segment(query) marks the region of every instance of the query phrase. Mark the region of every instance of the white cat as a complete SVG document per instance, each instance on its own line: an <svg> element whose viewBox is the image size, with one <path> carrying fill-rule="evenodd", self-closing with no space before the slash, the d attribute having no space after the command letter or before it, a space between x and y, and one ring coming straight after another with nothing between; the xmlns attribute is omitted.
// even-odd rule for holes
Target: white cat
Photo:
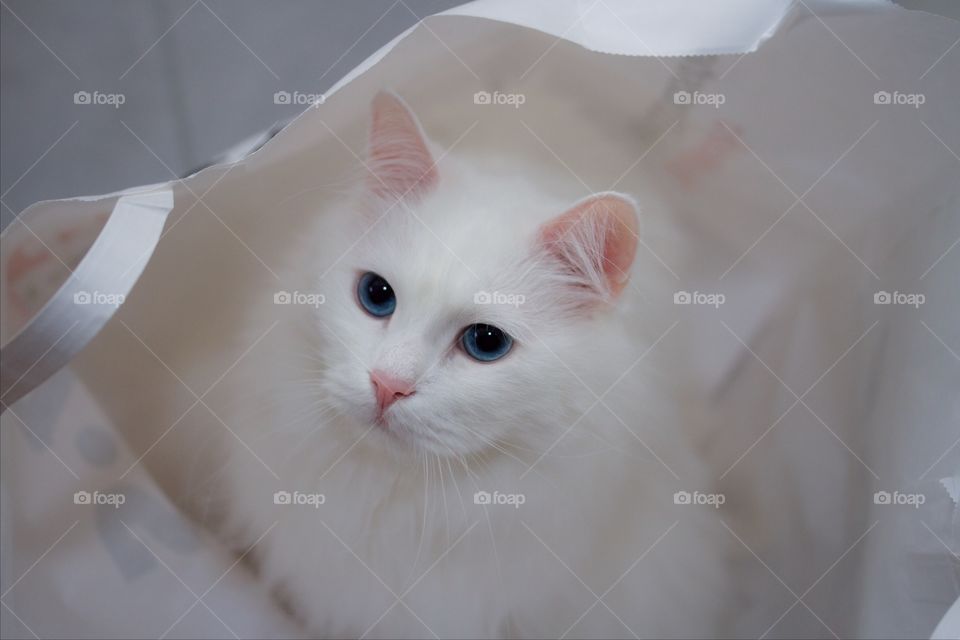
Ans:
<svg viewBox="0 0 960 640"><path fill-rule="evenodd" d="M302 231L303 244L290 250L286 278L291 304L272 305L271 290L245 319L250 343L264 337L220 386L226 401L214 408L239 437L226 435L215 444L228 459L212 498L225 506L224 532L254 559L259 572L312 634L324 637L558 637L709 636L723 634L725 536L710 508L674 504L675 491L707 488L671 396L659 387L647 356L656 338L647 325L648 304L641 292L651 277L632 271L641 226L633 197L611 192L593 194L577 202L566 201L500 158L446 155L427 140L414 115L396 95L380 92L373 101L366 168L354 194Z"/></svg>

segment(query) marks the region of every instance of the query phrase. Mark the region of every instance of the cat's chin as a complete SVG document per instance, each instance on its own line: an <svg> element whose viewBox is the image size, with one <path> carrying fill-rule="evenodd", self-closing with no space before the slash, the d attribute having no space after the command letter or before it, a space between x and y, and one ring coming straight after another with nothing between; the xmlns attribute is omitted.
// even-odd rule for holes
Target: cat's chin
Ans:
<svg viewBox="0 0 960 640"><path fill-rule="evenodd" d="M427 454L434 456L458 458L465 455L485 454L496 447L480 438L471 437L477 429L453 422L443 417L424 415L418 407L394 405L381 415L377 411L374 403L356 402L354 398L332 394L340 418L339 422L356 433L355 437L376 448L383 449L402 458L409 456L417 457Z"/></svg>
<svg viewBox="0 0 960 640"><path fill-rule="evenodd" d="M399 416L389 413L379 418L369 416L365 418L354 415L351 420L359 436L365 434L362 439L369 444L401 458L409 456L418 457L424 454L456 457L467 454L481 453L454 438L444 438L442 434L431 428L421 420L410 419L406 416Z"/></svg>
<svg viewBox="0 0 960 640"><path fill-rule="evenodd" d="M399 453L411 453L415 455L421 453L437 454L443 456L454 454L452 449L433 435L426 433L421 429L416 429L399 419L385 416L374 422L373 434L385 446L390 448Z"/></svg>

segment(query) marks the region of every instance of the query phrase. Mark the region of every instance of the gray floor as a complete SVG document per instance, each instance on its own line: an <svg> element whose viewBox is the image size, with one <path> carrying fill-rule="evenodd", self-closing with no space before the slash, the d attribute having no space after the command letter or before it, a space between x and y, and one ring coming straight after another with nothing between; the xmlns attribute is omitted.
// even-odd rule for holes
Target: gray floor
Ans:
<svg viewBox="0 0 960 640"><path fill-rule="evenodd" d="M462 3L458 0L285 0L269 3L250 0L3 0L0 15L0 184L2 191L1 228L5 228L19 211L37 200L108 192L135 185L168 180L191 171L241 139L297 114L302 106L274 104L275 91L321 92L386 42L424 16ZM960 4L951 0L902 0L899 4L960 18ZM75 104L76 91L123 94L123 105Z"/></svg>

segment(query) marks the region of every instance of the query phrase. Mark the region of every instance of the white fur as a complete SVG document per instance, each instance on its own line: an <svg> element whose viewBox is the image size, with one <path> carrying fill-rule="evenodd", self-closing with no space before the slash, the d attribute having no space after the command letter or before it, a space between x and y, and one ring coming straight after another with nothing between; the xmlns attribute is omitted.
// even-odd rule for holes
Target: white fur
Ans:
<svg viewBox="0 0 960 640"><path fill-rule="evenodd" d="M682 417L650 368L654 356L640 358L654 341L643 293L652 278L637 271L619 298L596 296L585 313L582 296L603 286L596 253L607 230L585 227L566 253L588 266L579 274L560 269L536 242L539 226L573 206L501 159L450 156L438 163L438 183L428 194L394 203L361 190L302 231L303 245L291 249L285 284L326 296L320 307L271 305L272 284L243 322L250 343L279 318L280 322L222 384L226 400L216 411L237 433L217 443L230 460L212 498L226 503L224 531L244 550L260 539L251 552L260 573L312 633L324 637L535 637L704 636L722 633L723 551L714 541L722 539L710 509L676 507L671 499L678 488L705 490L698 461L685 440ZM512 353L493 363L474 362L455 345L462 329L474 322L495 324L516 338ZM388 429L374 424L376 403L368 371L382 365L417 380L416 394L392 405ZM355 301L357 277L368 270L386 277L396 292L399 304L389 321L368 316ZM321 507L273 504L274 490L325 494ZM475 491L524 494L522 506L473 504ZM520 306L473 304L479 291L524 295Z"/></svg>

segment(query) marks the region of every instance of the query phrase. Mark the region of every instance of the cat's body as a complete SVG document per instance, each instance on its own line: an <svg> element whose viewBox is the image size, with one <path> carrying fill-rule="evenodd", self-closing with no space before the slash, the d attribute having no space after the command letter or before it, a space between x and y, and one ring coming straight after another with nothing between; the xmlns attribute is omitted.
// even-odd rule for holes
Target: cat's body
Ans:
<svg viewBox="0 0 960 640"><path fill-rule="evenodd" d="M325 637L536 637L703 636L721 633L720 614L725 602L723 534L712 508L674 504L674 491L709 489L686 435L678 399L664 392L654 371L656 341L669 327L652 321L648 275L631 272L636 245L636 215L631 198L599 193L574 204L486 158L442 157L425 142L413 117L396 98L382 93L375 101L368 176L355 194L317 217L290 251L281 284L266 282L261 300L229 331L239 343L254 345L206 401L228 429L214 428L202 458L224 463L204 500L222 511L222 532L238 549L249 550L259 572L313 634ZM480 362L466 354L460 334L475 323L497 327L513 338L512 350L496 361ZM358 300L358 279L367 273L380 274L395 291L395 312L376 318ZM379 370L410 386L383 399ZM297 293L290 304L272 304L279 289Z"/></svg>

